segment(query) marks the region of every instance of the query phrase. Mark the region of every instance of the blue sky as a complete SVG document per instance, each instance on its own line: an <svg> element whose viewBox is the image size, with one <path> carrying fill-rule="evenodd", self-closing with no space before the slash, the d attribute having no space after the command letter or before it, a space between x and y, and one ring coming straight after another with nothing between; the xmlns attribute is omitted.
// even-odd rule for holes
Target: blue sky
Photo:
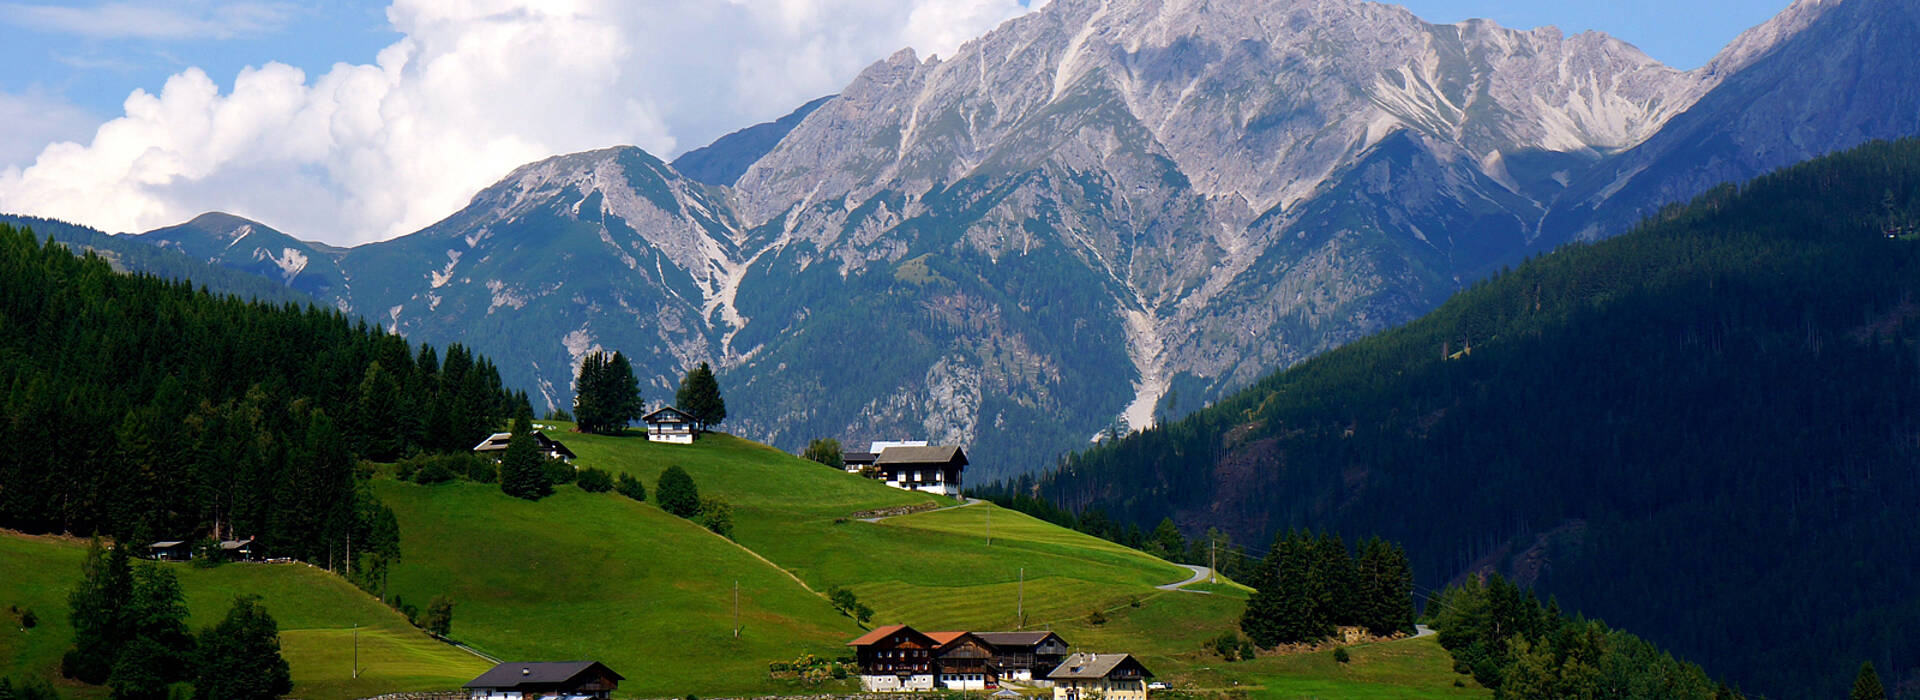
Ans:
<svg viewBox="0 0 1920 700"><path fill-rule="evenodd" d="M1041 0L340 0L0 0L0 210L68 218L113 232L145 230L216 209L260 219L296 235L345 245L390 237L436 221L515 166L555 154L630 143L667 158L735 129L777 117L808 100L838 90L863 68L905 46L943 55ZM1790 0L1619 0L1579 3L1542 0L1406 0L1404 4L1428 21L1447 23L1481 16L1518 29L1554 24L1570 33L1597 28L1628 42L1680 69L1698 67L1742 31L1778 13Z"/></svg>

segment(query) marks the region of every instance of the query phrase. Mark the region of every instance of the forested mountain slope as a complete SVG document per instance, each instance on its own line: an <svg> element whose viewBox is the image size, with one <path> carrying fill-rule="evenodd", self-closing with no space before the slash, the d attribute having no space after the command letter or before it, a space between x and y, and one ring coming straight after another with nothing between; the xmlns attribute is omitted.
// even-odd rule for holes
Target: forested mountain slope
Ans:
<svg viewBox="0 0 1920 700"><path fill-rule="evenodd" d="M88 227L49 219L0 214L0 222L31 229L39 236L62 242L78 253L92 251L104 258L117 270L132 273L142 273L169 280L187 280L216 294L226 294L259 301L278 303L313 303L312 298L287 286L282 279L266 278L217 263L195 258L179 251L157 248L138 238L113 236Z"/></svg>
<svg viewBox="0 0 1920 700"><path fill-rule="evenodd" d="M199 292L191 284L116 273L98 256L76 257L66 247L0 223L0 428L23 439L0 455L0 526L38 533L102 534L133 541L257 536L261 553L323 563L344 562L348 537L360 545L355 557L372 559L359 569L370 575L398 554L390 514L359 488L355 457L382 460L424 451L465 451L499 425L503 414L526 400L503 389L492 363L457 346L448 347L444 364L437 353L327 309L262 304Z"/></svg>
<svg viewBox="0 0 1920 700"><path fill-rule="evenodd" d="M1570 246L1475 285L1424 318L1281 372L1184 420L1070 458L1036 483L1016 484L1076 510L1094 509L1146 527L1170 515L1192 532L1218 526L1254 543L1289 527L1310 526L1355 536L1376 533L1405 543L1427 587L1471 570L1500 569L1559 598L1560 604L1635 631L1749 690L1779 697L1837 696L1863 658L1899 682L1913 679L1920 561L1920 471L1920 241L1920 141L1874 144L1710 193L1613 240Z"/></svg>

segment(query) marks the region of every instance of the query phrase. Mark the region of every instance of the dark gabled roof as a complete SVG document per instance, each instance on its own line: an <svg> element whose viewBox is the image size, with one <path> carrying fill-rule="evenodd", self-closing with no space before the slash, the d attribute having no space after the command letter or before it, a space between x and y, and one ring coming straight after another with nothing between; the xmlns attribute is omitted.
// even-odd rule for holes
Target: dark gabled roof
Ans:
<svg viewBox="0 0 1920 700"><path fill-rule="evenodd" d="M877 460L878 456L876 453L868 452L845 452L843 455L843 463L854 464L872 464Z"/></svg>
<svg viewBox="0 0 1920 700"><path fill-rule="evenodd" d="M149 549L165 549L178 547L187 543L183 541L156 541L149 545Z"/></svg>
<svg viewBox="0 0 1920 700"><path fill-rule="evenodd" d="M563 455L569 459L577 458L575 454L563 444L545 435L543 431L536 430L531 433L542 451L552 451ZM474 452L486 452L505 451L511 438L511 433L494 433L473 448Z"/></svg>
<svg viewBox="0 0 1920 700"><path fill-rule="evenodd" d="M896 446L887 448L881 452L876 462L877 465L917 464L945 464L956 462L964 467L968 462L963 450L956 446L905 447Z"/></svg>
<svg viewBox="0 0 1920 700"><path fill-rule="evenodd" d="M671 406L667 406L652 412L642 417L642 421L646 423L663 422L695 422L694 417L684 411ZM676 418L679 420L655 420L658 418Z"/></svg>
<svg viewBox="0 0 1920 700"><path fill-rule="evenodd" d="M1067 642L1052 631L1025 631L1023 632L985 632L975 633L975 636L996 647L1031 647L1039 645L1049 638L1058 639L1063 645Z"/></svg>
<svg viewBox="0 0 1920 700"><path fill-rule="evenodd" d="M597 668L616 682L626 678L597 661L573 661L569 662L513 662L501 663L462 687L468 688L511 689L527 686L537 686L548 688L562 686Z"/></svg>
<svg viewBox="0 0 1920 700"><path fill-rule="evenodd" d="M1121 666L1129 664L1139 669L1143 676L1150 677L1154 675L1135 659L1126 653L1108 654L1075 653L1063 660L1046 678L1053 680L1082 680L1106 678Z"/></svg>

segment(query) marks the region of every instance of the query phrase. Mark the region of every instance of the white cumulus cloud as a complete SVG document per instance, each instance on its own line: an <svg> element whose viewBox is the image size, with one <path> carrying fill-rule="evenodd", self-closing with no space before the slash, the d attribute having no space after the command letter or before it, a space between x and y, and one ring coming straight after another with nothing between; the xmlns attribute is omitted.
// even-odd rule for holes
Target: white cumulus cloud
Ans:
<svg viewBox="0 0 1920 700"><path fill-rule="evenodd" d="M514 167L549 155L631 143L663 157L703 144L722 133L775 117L813 97L834 92L866 65L904 46L940 55L1028 9L1018 0L395 0L387 16L403 38L366 64L340 63L317 77L277 62L244 70L225 86L196 68L173 75L155 92L137 90L125 100L124 114L101 125L89 141L48 144L29 165L0 170L0 211L53 216L113 231L137 231L177 223L203 211L220 210L258 219L295 235L338 244L355 244L409 233L447 215Z"/></svg>

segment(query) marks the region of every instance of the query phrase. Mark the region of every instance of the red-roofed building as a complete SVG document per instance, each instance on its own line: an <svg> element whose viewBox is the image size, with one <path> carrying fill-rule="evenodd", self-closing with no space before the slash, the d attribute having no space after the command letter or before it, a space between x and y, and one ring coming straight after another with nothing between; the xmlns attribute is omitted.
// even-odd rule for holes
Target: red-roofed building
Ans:
<svg viewBox="0 0 1920 700"><path fill-rule="evenodd" d="M932 638L905 625L890 625L877 628L847 644L854 647L861 672L863 689L868 692L930 691L935 688L934 650L939 646Z"/></svg>
<svg viewBox="0 0 1920 700"><path fill-rule="evenodd" d="M935 642L934 660L938 686L950 690L986 690L998 687L998 671L993 664L996 649L976 635L964 631L928 632L928 637Z"/></svg>

